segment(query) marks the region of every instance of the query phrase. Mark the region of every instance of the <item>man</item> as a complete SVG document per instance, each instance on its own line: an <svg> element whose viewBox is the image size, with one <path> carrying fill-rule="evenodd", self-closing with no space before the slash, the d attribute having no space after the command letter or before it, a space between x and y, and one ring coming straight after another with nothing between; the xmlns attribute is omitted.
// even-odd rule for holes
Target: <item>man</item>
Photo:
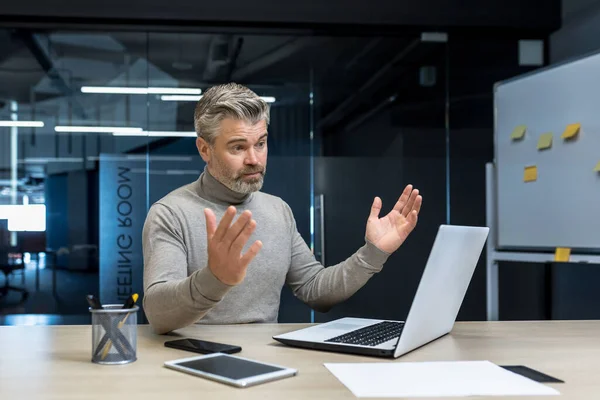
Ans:
<svg viewBox="0 0 600 400"><path fill-rule="evenodd" d="M267 128L269 120L269 106L248 88L232 83L208 89L197 104L194 117L198 151L207 165L197 181L171 192L150 207L143 232L144 274L144 306L149 322L157 333L165 333L194 323L223 324L277 321L282 285L289 285L296 297L321 312L348 298L364 285L372 275L380 271L390 254L397 250L415 227L422 200L417 190L408 184L390 214L380 219L381 199L375 198L367 221L365 243L356 253L340 264L327 268L318 263L297 230L293 212L282 199L260 192L267 165Z"/></svg>

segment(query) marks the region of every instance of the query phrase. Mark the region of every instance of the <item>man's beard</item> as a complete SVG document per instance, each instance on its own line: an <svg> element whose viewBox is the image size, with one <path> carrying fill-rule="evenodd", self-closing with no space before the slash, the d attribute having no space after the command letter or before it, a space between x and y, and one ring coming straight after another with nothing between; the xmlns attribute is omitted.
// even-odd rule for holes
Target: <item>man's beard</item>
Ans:
<svg viewBox="0 0 600 400"><path fill-rule="evenodd" d="M217 157L212 157L212 167L213 167L211 172L215 178L232 191L243 194L249 194L258 191L262 188L266 171L266 165L249 166L238 172L231 171L228 166L220 161ZM258 177L250 179L244 179L244 174L251 174L254 173L261 173Z"/></svg>

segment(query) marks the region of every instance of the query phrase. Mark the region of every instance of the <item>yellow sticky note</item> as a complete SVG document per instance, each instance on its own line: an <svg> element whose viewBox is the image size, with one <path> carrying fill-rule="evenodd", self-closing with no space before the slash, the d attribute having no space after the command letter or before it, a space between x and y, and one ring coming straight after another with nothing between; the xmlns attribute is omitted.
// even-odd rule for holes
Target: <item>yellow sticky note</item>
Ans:
<svg viewBox="0 0 600 400"><path fill-rule="evenodd" d="M524 170L524 182L529 182L536 181L537 179L537 166L526 166Z"/></svg>
<svg viewBox="0 0 600 400"><path fill-rule="evenodd" d="M594 169L595 172L600 172L600 160L596 165Z"/></svg>
<svg viewBox="0 0 600 400"><path fill-rule="evenodd" d="M511 140L520 140L524 137L526 130L527 129L525 125L520 125L516 127L515 128L511 135Z"/></svg>
<svg viewBox="0 0 600 400"><path fill-rule="evenodd" d="M581 123L575 123L573 124L568 124L566 128L561 137L561 138L566 139L571 139L575 137L579 132L581 127Z"/></svg>
<svg viewBox="0 0 600 400"><path fill-rule="evenodd" d="M545 133L540 136L538 140L537 148L538 150L542 150L551 148L552 145L553 135L550 131L549 133Z"/></svg>
<svg viewBox="0 0 600 400"><path fill-rule="evenodd" d="M557 262L568 262L570 259L571 248L562 248L558 247L560 248L556 248L555 252L554 261Z"/></svg>

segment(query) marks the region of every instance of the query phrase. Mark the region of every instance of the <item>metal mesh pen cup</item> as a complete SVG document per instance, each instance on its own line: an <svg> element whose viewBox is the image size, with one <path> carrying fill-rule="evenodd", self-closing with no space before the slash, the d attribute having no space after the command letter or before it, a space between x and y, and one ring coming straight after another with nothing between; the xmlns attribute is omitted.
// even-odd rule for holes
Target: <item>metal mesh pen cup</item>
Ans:
<svg viewBox="0 0 600 400"><path fill-rule="evenodd" d="M90 309L92 316L92 362L102 364L124 364L136 361L137 331L137 312L140 308L136 306L130 309L122 309L122 305L104 305L103 309Z"/></svg>

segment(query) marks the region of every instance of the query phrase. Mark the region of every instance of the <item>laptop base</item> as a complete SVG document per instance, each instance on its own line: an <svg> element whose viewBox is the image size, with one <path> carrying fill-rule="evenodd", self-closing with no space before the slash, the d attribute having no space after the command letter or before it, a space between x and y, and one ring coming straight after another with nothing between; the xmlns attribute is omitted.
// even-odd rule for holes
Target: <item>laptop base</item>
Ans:
<svg viewBox="0 0 600 400"><path fill-rule="evenodd" d="M394 358L394 349L385 349L371 348L332 343L314 342L309 342L280 338L273 338L276 340L284 344L305 349L320 350L341 353L389 358Z"/></svg>

